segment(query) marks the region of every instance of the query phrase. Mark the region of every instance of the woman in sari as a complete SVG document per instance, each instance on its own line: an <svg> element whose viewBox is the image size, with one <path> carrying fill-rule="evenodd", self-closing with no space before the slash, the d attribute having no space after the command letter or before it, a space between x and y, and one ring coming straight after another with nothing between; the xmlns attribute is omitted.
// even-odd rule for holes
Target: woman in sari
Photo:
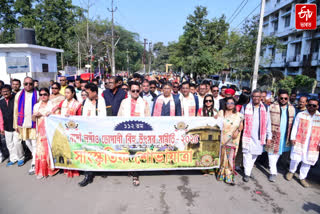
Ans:
<svg viewBox="0 0 320 214"><path fill-rule="evenodd" d="M203 108L200 108L198 111L198 116L207 117L212 117L217 118L218 114L218 112L215 108L214 110L214 99L212 94L206 94L203 100ZM214 174L214 170L212 169L208 170L204 170L200 171L206 176L209 174L212 175Z"/></svg>
<svg viewBox="0 0 320 214"><path fill-rule="evenodd" d="M41 88L39 92L40 102L35 104L33 113L32 118L33 121L36 121L37 135L36 157L35 158L35 174L37 175L37 179L42 179L42 178L55 175L59 170L51 169L49 154L48 142L47 140L45 126L45 117L50 114L53 107L52 103L49 99L49 90L46 88Z"/></svg>
<svg viewBox="0 0 320 214"><path fill-rule="evenodd" d="M62 94L60 94L61 85L59 83L55 82L55 84L54 82L51 88L52 89L52 93L49 98L49 99L53 105L53 107L55 107L59 105L65 98ZM57 112L56 110L55 114L59 114L58 110Z"/></svg>
<svg viewBox="0 0 320 214"><path fill-rule="evenodd" d="M77 115L81 115L81 103L79 103L76 99L76 94L75 90L73 86L67 86L65 90L65 100L61 101L59 105L54 108L52 112L54 112L58 110L60 110L60 115L65 117ZM69 177L79 176L79 172L76 170L64 170L64 174L67 174L68 178Z"/></svg>
<svg viewBox="0 0 320 214"><path fill-rule="evenodd" d="M229 184L233 185L235 184L234 177L236 175L235 170L235 159L237 152L240 138L240 134L243 128L243 115L236 111L236 100L232 97L228 97L230 98L226 98L226 104L223 110L219 111L219 115L223 120L223 125L221 141L220 163L220 167L217 174L217 179L222 181L222 180Z"/></svg>

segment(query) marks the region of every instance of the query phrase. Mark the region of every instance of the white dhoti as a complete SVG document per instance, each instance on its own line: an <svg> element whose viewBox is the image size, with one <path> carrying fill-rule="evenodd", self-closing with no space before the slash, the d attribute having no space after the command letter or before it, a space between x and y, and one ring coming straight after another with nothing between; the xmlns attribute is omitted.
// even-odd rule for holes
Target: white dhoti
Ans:
<svg viewBox="0 0 320 214"><path fill-rule="evenodd" d="M299 175L299 179L301 180L306 179L307 176L310 169L311 165L307 164L303 162L302 163L300 169ZM292 173L295 173L300 162L300 161L291 160L290 165L290 170L288 170Z"/></svg>
<svg viewBox="0 0 320 214"><path fill-rule="evenodd" d="M19 135L16 131L12 132L5 131L5 136L7 147L9 151L10 157L10 162L12 162L14 163L20 160L24 160L24 151L22 146L21 139L19 139Z"/></svg>
<svg viewBox="0 0 320 214"><path fill-rule="evenodd" d="M27 146L30 151L31 151L32 155L32 159L31 166L34 166L35 165L36 151L36 140L32 140L28 139L29 140L25 140Z"/></svg>
<svg viewBox="0 0 320 214"><path fill-rule="evenodd" d="M250 176L255 162L258 156L259 155L254 155L250 153L243 153L243 164L245 172L245 175Z"/></svg>
<svg viewBox="0 0 320 214"><path fill-rule="evenodd" d="M268 154L269 165L270 169L270 174L275 175L277 175L277 162L280 156L279 154Z"/></svg>

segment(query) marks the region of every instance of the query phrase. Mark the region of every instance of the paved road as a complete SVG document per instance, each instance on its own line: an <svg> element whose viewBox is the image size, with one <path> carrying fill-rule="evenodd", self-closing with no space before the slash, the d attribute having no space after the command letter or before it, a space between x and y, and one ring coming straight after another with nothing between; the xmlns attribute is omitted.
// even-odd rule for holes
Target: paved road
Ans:
<svg viewBox="0 0 320 214"><path fill-rule="evenodd" d="M83 176L71 179L61 174L47 179L37 180L35 176L27 175L29 163L21 168L15 166L7 168L4 163L0 165L0 181L1 185L0 204L0 214L63 214L67 213L82 214L104 214L141 213L145 214L154 213L167 214L186 213L190 214L203 213L250 213L254 214L261 213L320 213L320 189L319 180L308 189L304 189L296 180L289 182L283 179L283 175L279 175L276 183L271 183L267 180L265 169L260 167L253 170L254 179L247 183L242 182L241 177L237 175L237 185L233 187L217 181L214 176L204 176L195 171L148 173L141 177L141 187L133 187L130 178L125 174L109 174L107 178L96 177L93 183L84 188L77 187L77 183L81 180Z"/></svg>

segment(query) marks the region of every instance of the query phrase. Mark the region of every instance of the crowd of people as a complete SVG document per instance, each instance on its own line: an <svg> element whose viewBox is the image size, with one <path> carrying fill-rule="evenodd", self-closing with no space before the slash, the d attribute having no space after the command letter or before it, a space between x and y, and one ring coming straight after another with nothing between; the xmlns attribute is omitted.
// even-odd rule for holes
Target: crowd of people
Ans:
<svg viewBox="0 0 320 214"><path fill-rule="evenodd" d="M319 157L320 139L320 125L319 100L301 96L297 104L295 94L289 95L288 91L279 88L276 96L269 96L267 92L256 89L251 92L251 88L243 87L240 96L235 96L235 88L231 87L214 85L209 81L203 81L198 85L185 81L162 79L135 74L125 82L121 76L113 76L102 81L95 79L88 81L78 79L69 82L65 76L60 77L59 82L50 81L50 86L46 88L39 88L39 82L27 76L23 81L22 88L20 80L14 78L9 85L0 82L1 95L0 104L0 131L1 135L0 154L0 162L8 159L6 166L11 167L16 164L21 167L31 158L31 163L29 174L34 175L39 179L55 175L62 170L51 168L44 118L50 115L60 115L66 117L73 115L81 115L87 117L98 116L139 117L174 116L197 117L214 117L222 120L220 167L218 170L204 170L203 174L216 174L218 180L234 185L237 172L243 170L243 182L250 182L253 167L258 157L265 152L270 170L269 181L276 182L277 174L277 164L280 157L287 158L288 166L287 180L291 181L301 161L299 179L302 186L309 187L306 178L311 166L315 165ZM96 173L87 171L82 173L85 178L78 184L83 187L91 183ZM80 176L79 172L75 170L63 170L68 177ZM138 172L132 172L133 185L137 186L140 184Z"/></svg>

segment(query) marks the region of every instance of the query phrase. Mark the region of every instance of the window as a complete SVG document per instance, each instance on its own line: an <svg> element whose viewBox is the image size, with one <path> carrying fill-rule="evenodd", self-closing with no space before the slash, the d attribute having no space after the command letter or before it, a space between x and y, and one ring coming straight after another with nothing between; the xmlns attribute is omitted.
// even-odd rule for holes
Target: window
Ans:
<svg viewBox="0 0 320 214"><path fill-rule="evenodd" d="M208 141L212 141L213 139L213 135L208 135Z"/></svg>
<svg viewBox="0 0 320 214"><path fill-rule="evenodd" d="M285 21L284 19L285 23L285 25L283 26L288 27L290 26L290 22L291 16L289 13L289 15L284 17Z"/></svg>
<svg viewBox="0 0 320 214"><path fill-rule="evenodd" d="M295 50L294 54L295 58L295 61L300 61L301 46L301 42L299 42L295 44Z"/></svg>
<svg viewBox="0 0 320 214"><path fill-rule="evenodd" d="M40 59L44 59L47 60L47 54L44 54L40 53Z"/></svg>
<svg viewBox="0 0 320 214"><path fill-rule="evenodd" d="M276 60L275 59L275 51L276 53L275 48L272 48L271 51L272 61Z"/></svg>
<svg viewBox="0 0 320 214"><path fill-rule="evenodd" d="M274 22L274 27L273 25L274 29L274 32L277 32L278 30L278 20Z"/></svg>
<svg viewBox="0 0 320 214"><path fill-rule="evenodd" d="M42 64L42 72L49 72L48 65L49 64Z"/></svg>

